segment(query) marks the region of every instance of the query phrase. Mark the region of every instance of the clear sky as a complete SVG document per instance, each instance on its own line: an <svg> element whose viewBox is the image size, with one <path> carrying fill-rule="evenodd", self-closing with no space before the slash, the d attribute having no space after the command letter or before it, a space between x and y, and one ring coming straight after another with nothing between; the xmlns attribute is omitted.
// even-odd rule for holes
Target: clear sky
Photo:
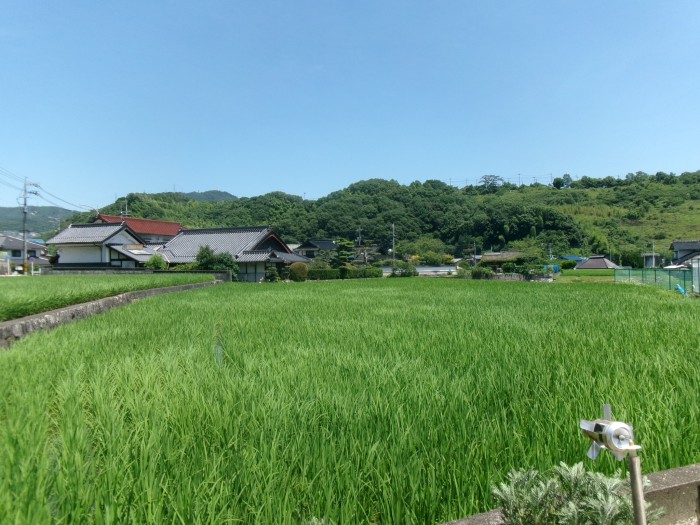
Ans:
<svg viewBox="0 0 700 525"><path fill-rule="evenodd" d="M391 178L403 183L437 179L460 186L491 173L515 182L550 182L550 176L623 176L630 171L694 171L700 169L700 8L698 0L550 1L442 0L438 1L358 0L152 1L142 0L49 2L0 0L0 206L16 205L22 178L40 184L49 200L63 204L45 191L72 203L99 208L130 192L223 190L239 196L254 196L277 190L314 199L366 178ZM33 196L30 204L49 204Z"/></svg>

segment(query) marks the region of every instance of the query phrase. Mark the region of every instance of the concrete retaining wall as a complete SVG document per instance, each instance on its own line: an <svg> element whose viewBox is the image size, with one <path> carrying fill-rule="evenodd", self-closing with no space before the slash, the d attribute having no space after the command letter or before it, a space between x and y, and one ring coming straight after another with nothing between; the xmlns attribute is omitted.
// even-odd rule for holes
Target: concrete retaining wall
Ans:
<svg viewBox="0 0 700 525"><path fill-rule="evenodd" d="M199 283L168 287L127 292L119 295L71 306L18 319L0 323L0 349L7 348L14 342L38 330L51 329L64 324L110 310L144 298L158 295L207 287L220 284L221 280L211 282Z"/></svg>
<svg viewBox="0 0 700 525"><path fill-rule="evenodd" d="M648 474L647 477L651 485L645 492L645 500L651 502L652 507L664 507L665 513L657 525L673 525L681 522L685 524L700 523L700 463L689 466ZM451 522L446 525L502 525L503 521L499 509L490 512Z"/></svg>

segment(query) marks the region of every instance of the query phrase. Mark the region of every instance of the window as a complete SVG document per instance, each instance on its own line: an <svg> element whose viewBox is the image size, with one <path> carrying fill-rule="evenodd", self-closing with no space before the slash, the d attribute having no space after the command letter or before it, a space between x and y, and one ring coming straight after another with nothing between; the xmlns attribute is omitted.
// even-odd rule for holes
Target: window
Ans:
<svg viewBox="0 0 700 525"><path fill-rule="evenodd" d="M12 250L11 253L11 257L16 258L22 257L22 253L21 250Z"/></svg>
<svg viewBox="0 0 700 525"><path fill-rule="evenodd" d="M37 255L37 254L36 250L28 250L28 256L31 257L36 257Z"/></svg>

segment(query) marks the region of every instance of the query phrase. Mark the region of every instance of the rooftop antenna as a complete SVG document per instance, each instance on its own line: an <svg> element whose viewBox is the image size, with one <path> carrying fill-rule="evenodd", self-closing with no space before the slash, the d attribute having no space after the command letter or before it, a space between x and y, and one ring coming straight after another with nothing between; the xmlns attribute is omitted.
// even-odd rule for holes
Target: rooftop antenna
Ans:
<svg viewBox="0 0 700 525"><path fill-rule="evenodd" d="M640 459L636 452L642 447L634 443L633 428L630 424L613 420L610 404L603 404L603 418L591 421L581 419L580 428L593 442L586 455L592 460L596 460L601 450L609 450L619 462L627 457L630 479L635 525L647 525L644 503L643 486Z"/></svg>

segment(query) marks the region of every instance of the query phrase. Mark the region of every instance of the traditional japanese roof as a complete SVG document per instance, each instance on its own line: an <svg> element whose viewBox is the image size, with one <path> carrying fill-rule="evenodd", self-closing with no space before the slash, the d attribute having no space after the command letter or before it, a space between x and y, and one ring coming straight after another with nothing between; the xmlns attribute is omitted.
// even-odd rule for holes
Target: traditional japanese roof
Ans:
<svg viewBox="0 0 700 525"><path fill-rule="evenodd" d="M134 245L124 244L122 245L110 245L109 247L113 250L139 262L146 262L153 256L160 253L152 247L147 245L137 244ZM164 258L167 263L167 258Z"/></svg>
<svg viewBox="0 0 700 525"><path fill-rule="evenodd" d="M508 262L516 260L524 254L518 251L506 251L504 252L494 252L486 253L482 254L481 259L482 263L497 262Z"/></svg>
<svg viewBox="0 0 700 525"><path fill-rule="evenodd" d="M132 231L142 235L154 235L175 237L181 231L185 229L180 223L175 222L126 217L108 215L104 214L99 214L95 222L111 223L109 224L123 223L127 224Z"/></svg>
<svg viewBox="0 0 700 525"><path fill-rule="evenodd" d="M574 269L619 269L620 267L606 258L602 255L594 255L583 261L578 264Z"/></svg>
<svg viewBox="0 0 700 525"><path fill-rule="evenodd" d="M95 224L81 224L71 225L46 242L49 244L101 244L106 242L120 232L125 231L135 238L137 242L144 242L139 236L125 224L93 223Z"/></svg>
<svg viewBox="0 0 700 525"><path fill-rule="evenodd" d="M268 227L244 227L240 228L225 228L190 230L184 230L174 238L167 242L159 253L163 254L171 263L186 263L195 261L196 256L201 247L208 246L216 253L230 253L233 257L238 258L245 252L258 251L268 254L273 250L278 253L291 253L286 244Z"/></svg>
<svg viewBox="0 0 700 525"><path fill-rule="evenodd" d="M690 250L695 251L700 251L700 241L680 240L682 241L675 241L671 243L671 249L675 251L686 251Z"/></svg>
<svg viewBox="0 0 700 525"><path fill-rule="evenodd" d="M333 240L325 239L310 239L307 240L296 248L297 250L310 249L314 249L325 250L330 251L337 250L337 246Z"/></svg>
<svg viewBox="0 0 700 525"><path fill-rule="evenodd" d="M12 236L6 235L0 235L0 250L24 250L24 243L23 239ZM27 240L27 249L43 251L46 248L45 245L37 243Z"/></svg>

